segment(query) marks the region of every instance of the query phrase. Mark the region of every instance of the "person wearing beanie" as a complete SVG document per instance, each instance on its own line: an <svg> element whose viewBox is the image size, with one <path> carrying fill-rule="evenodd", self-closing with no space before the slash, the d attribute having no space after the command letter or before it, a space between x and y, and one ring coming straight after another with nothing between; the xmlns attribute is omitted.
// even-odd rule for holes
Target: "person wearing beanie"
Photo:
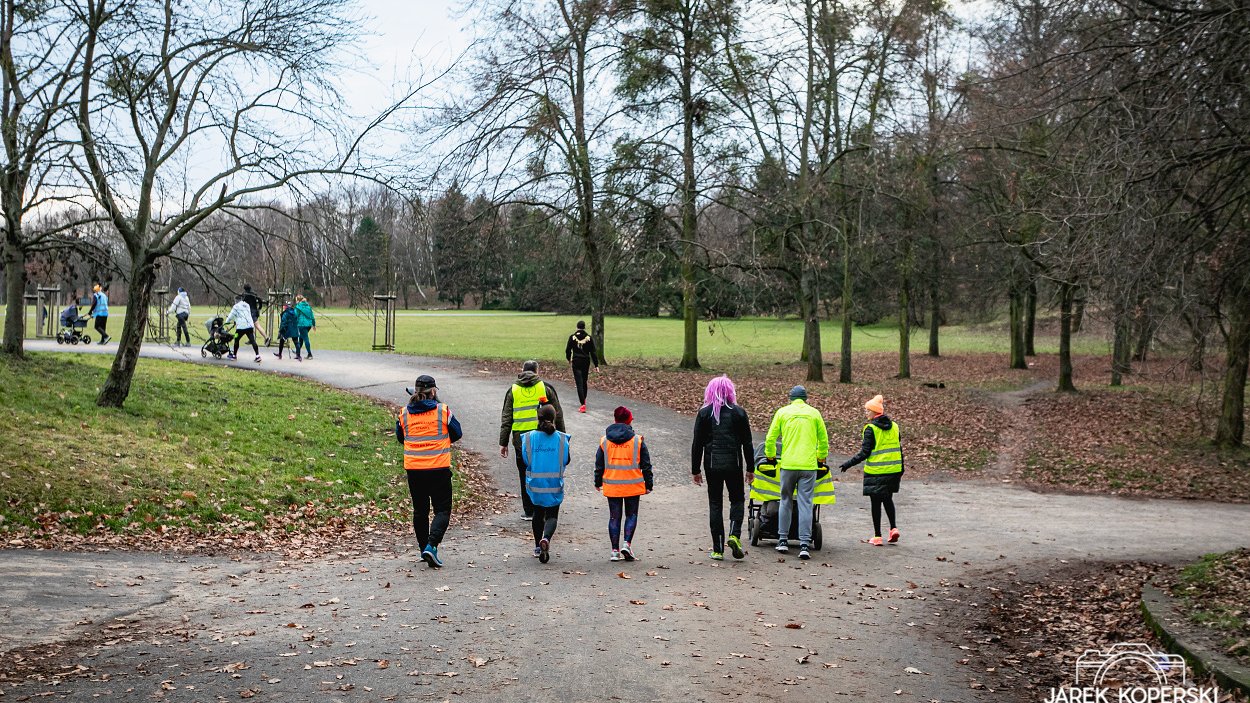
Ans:
<svg viewBox="0 0 1250 703"><path fill-rule="evenodd" d="M897 543L901 535L896 525L896 511L892 495L898 492L904 470L904 460L900 437L900 427L885 414L883 395L878 394L864 404L864 410L868 423L863 427L861 450L840 466L842 473L859 463L867 460L864 467L863 495L870 496L874 535L868 542L875 546L883 546L881 523L881 513L883 507L890 524L888 543Z"/></svg>
<svg viewBox="0 0 1250 703"><path fill-rule="evenodd" d="M579 320L576 324L576 330L569 338L566 344L566 359L570 364L573 374L580 404L579 412L585 413L588 392L587 383L590 368L592 363L597 373L599 369L598 354L594 340L585 330L586 325L584 321Z"/></svg>
<svg viewBox="0 0 1250 703"><path fill-rule="evenodd" d="M745 410L736 404L736 388L727 375L711 379L705 390L704 404L696 416L691 454L691 469L694 485L703 485L705 472L709 504L709 522L712 540L711 559L723 561L726 543L723 510L724 492L728 490L730 505L728 546L735 559L742 559L746 553L742 548L741 533L745 510L745 471L753 471L753 439L748 416Z"/></svg>
<svg viewBox="0 0 1250 703"><path fill-rule="evenodd" d="M174 315L177 321L176 326L176 340L173 347L179 347L185 335L188 347L191 343L187 322L191 309L191 305L188 294L182 287L177 288L177 294L166 312Z"/></svg>
<svg viewBox="0 0 1250 703"><path fill-rule="evenodd" d="M776 550L782 553L789 552L788 541L792 507L791 498L797 491L799 558L805 560L810 558L809 548L811 543L817 472L824 468L829 449L826 425L819 411L807 403L807 390L800 385L792 388L789 394L790 403L776 411L765 439L765 460L771 463L775 460L779 468L780 498L778 509L778 538ZM777 457L777 442L781 439L781 457Z"/></svg>
<svg viewBox="0 0 1250 703"><path fill-rule="evenodd" d="M500 457L508 458L510 439L513 448L519 481L524 520L533 521L534 507L525 486L526 465L522 453L522 435L537 428L539 423L538 411L541 406L551 404L556 410L555 429L565 433L565 422L559 399L554 388L538 377L539 366L537 361L529 360L523 363L521 372L505 394L501 415L499 440Z"/></svg>
<svg viewBox="0 0 1250 703"><path fill-rule="evenodd" d="M654 481L649 452L642 436L636 434L632 426L633 414L623 405L614 410L615 423L607 428L597 450L595 466L595 487L609 500L609 532L612 549L610 561L635 561L632 543L638 520L640 497L652 491ZM622 526L624 531L624 543L621 543Z"/></svg>
<svg viewBox="0 0 1250 703"><path fill-rule="evenodd" d="M404 467L413 507L413 529L421 550L421 557L431 569L444 566L437 551L449 524L452 507L452 458L451 445L462 438L461 425L448 407L439 402L437 383L431 376L421 375L416 379L414 387L406 389L411 397L396 421L396 438L404 447ZM434 515L430 520L431 507Z"/></svg>

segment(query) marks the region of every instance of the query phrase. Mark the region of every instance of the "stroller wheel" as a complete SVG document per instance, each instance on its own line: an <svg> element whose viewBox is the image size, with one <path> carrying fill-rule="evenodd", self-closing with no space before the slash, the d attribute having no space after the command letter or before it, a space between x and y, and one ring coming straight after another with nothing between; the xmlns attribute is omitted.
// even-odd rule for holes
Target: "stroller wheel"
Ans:
<svg viewBox="0 0 1250 703"><path fill-rule="evenodd" d="M763 523L762 519L752 517L749 521L749 533L748 531L751 546L758 548L760 541Z"/></svg>
<svg viewBox="0 0 1250 703"><path fill-rule="evenodd" d="M812 533L812 550L820 550L823 542L823 531L820 523L813 524Z"/></svg>
<svg viewBox="0 0 1250 703"><path fill-rule="evenodd" d="M65 339L63 333L58 333L56 337L56 341L58 345L62 345L65 343Z"/></svg>
<svg viewBox="0 0 1250 703"><path fill-rule="evenodd" d="M84 335L83 334L80 338L81 342L85 345L90 344L92 340L91 340L90 336Z"/></svg>
<svg viewBox="0 0 1250 703"><path fill-rule="evenodd" d="M201 349L202 358L207 358L208 354L207 350L204 348Z"/></svg>

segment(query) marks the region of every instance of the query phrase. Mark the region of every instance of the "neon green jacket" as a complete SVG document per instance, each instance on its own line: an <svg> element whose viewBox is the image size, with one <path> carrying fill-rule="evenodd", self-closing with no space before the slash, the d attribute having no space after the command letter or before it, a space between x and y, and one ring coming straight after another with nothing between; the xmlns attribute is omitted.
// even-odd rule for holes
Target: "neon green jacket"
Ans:
<svg viewBox="0 0 1250 703"><path fill-rule="evenodd" d="M775 458L777 437L782 440L782 455L779 462L779 468L789 470L816 470L818 461L825 461L829 450L827 430L820 412L801 399L795 399L790 404L779 409L774 416L765 440L765 457Z"/></svg>

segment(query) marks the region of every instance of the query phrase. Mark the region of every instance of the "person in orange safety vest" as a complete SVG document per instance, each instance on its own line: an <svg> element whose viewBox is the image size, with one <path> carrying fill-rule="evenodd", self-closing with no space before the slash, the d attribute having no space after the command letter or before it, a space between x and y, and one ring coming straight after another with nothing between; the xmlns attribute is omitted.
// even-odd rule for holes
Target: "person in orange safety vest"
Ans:
<svg viewBox="0 0 1250 703"><path fill-rule="evenodd" d="M596 457L595 486L609 501L609 532L612 546L611 561L634 561L635 555L631 543L636 529L641 496L653 490L653 472L648 449L642 436L636 434L632 426L632 413L623 405L614 410L615 423L609 426L600 442ZM621 545L622 513L624 517L624 541Z"/></svg>
<svg viewBox="0 0 1250 703"><path fill-rule="evenodd" d="M436 380L426 374L417 378L408 404L400 413L396 426L397 439L404 447L404 466L413 506L413 530L422 548L421 557L431 569L444 565L438 554L438 547L449 524L452 507L452 457L451 444L462 438L461 425L447 406L438 402ZM434 515L430 521L431 505Z"/></svg>

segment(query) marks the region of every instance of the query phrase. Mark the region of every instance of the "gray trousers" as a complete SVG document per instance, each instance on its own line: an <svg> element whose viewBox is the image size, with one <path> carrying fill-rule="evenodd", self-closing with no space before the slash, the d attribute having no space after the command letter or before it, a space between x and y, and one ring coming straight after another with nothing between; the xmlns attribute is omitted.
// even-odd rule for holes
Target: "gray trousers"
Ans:
<svg viewBox="0 0 1250 703"><path fill-rule="evenodd" d="M816 470L794 470L780 469L780 496L778 525L779 543L787 541L791 520L791 496L797 491L798 527L800 545L811 545L813 502L816 474Z"/></svg>

